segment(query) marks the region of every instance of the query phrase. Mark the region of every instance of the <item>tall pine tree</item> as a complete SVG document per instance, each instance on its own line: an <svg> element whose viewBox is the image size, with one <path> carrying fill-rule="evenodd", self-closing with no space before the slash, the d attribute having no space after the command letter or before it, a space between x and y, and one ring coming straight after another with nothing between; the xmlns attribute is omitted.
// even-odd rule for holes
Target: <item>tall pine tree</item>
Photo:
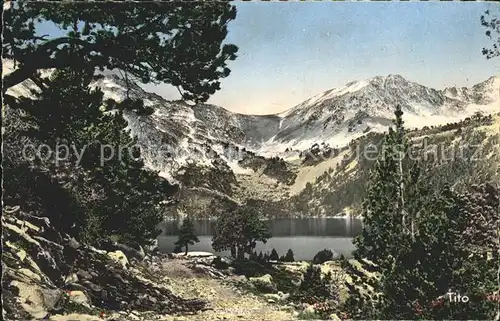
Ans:
<svg viewBox="0 0 500 321"><path fill-rule="evenodd" d="M157 225L162 219L162 202L176 190L155 172L146 169L141 158L140 150L133 148L136 141L126 129L127 123L123 117L122 110L142 111L141 103L128 100L119 103L112 101L104 101L102 90L88 88L93 78L93 69L84 69L82 64L80 69L64 69L55 71L50 78L42 80L45 84L40 92L34 92L34 99L22 98L16 106L26 112L23 119L29 127L24 134L40 143L46 144L53 151L52 158L49 152L37 156L34 167L50 174L51 184L59 186L66 194L54 194L47 190L39 189L37 193L44 202L53 198L60 198L49 204L65 203L65 198L72 198L71 206L66 207L64 212L56 211L51 207L45 207L43 215L60 215L59 220L64 223L62 227L87 242L99 242L102 238L111 237L122 242L146 245L158 235ZM55 161L55 150L58 145L68 147L59 149L61 160ZM7 181L5 188L9 189ZM54 223L59 223L55 217ZM22 175L31 175L27 172Z"/></svg>
<svg viewBox="0 0 500 321"><path fill-rule="evenodd" d="M199 240L197 236L195 235L195 231L193 223L188 216L183 221L182 225L180 229L180 233L178 239L175 243L176 246L185 247L185 255L189 254L188 253L188 246L196 243L200 241Z"/></svg>
<svg viewBox="0 0 500 321"><path fill-rule="evenodd" d="M413 319L417 318L430 319L487 319L493 317L494 303L485 300L485 295L494 291L494 253L498 253L498 231L491 227L498 226L498 191L490 185L476 187L474 191L464 195L458 194L448 187L432 195L418 163L411 154L403 125L401 108L396 109L395 129L390 129L385 138L382 151L371 175L364 204L364 227L362 233L355 241L355 258L363 264L366 258L375 265L374 269L365 264L366 269L376 272L376 277L369 278L366 273L357 273L354 284L350 286L351 295L345 306L352 318ZM467 304L450 302L450 297L443 296L450 290L468 296L470 300ZM369 286L373 291L365 291ZM350 267L344 262L344 268Z"/></svg>

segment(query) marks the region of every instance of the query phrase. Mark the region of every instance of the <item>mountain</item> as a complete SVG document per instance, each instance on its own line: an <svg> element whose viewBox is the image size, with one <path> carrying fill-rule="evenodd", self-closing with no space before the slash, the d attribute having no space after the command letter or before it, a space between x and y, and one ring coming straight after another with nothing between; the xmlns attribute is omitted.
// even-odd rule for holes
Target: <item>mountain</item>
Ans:
<svg viewBox="0 0 500 321"><path fill-rule="evenodd" d="M394 108L398 103L402 106L407 127L412 128L452 123L471 116L479 110L487 114L500 111L500 77L495 76L470 88L446 88L442 90L432 89L407 80L399 75L378 76L366 80L351 82L340 88L332 89L317 95L280 114L272 115L249 115L234 113L221 107L209 104L191 105L182 101L169 101L158 95L144 91L138 84L131 82L127 85L124 80L115 75L107 75L91 84L102 89L106 98L121 100L128 96L142 99L146 105L154 108L154 113L148 117L129 112L125 114L132 135L137 135L147 167L160 171L160 175L181 185L180 204L173 213L195 212L202 216L213 215L217 209L248 203L264 208L267 213L277 215L307 214L307 206L301 210L297 209L291 199L299 195L308 200L304 191L320 177L342 162L342 157L346 157L351 142L384 132L391 124ZM29 96L29 90L37 87L29 80L10 89L8 93L15 96ZM311 162L303 158L314 146L335 157ZM318 211L319 215L332 214L333 208ZM316 206L320 206L324 200L317 200Z"/></svg>
<svg viewBox="0 0 500 321"><path fill-rule="evenodd" d="M370 132L383 132L391 125L394 109L397 104L401 105L405 114L406 125L412 129L458 121L472 115L477 111L494 112L500 100L500 76L495 76L470 88L447 88L440 90L429 88L407 80L399 75L391 75L384 77L374 77L367 80L352 82L343 87L326 91L307 100L283 113L274 115L246 115L231 112L221 107L208 104L189 105L181 101L167 101L157 95L144 92L139 86L135 85L130 91L130 95L145 99L148 105L155 107L156 113L148 119L129 116L133 133L141 137L145 145L158 145L166 142L170 152L179 164L184 164L190 160L208 165L216 154L222 157L236 171L241 170L235 162L243 157L235 148L250 150L259 155L270 157L278 156L286 158L297 154L285 153L286 150L304 151L317 142L325 142L332 146L341 147L347 145L352 140ZM123 99L126 85L117 76L111 76L95 84L103 89L108 98ZM230 155L227 151L228 146L232 147Z"/></svg>
<svg viewBox="0 0 500 321"><path fill-rule="evenodd" d="M407 80L399 75L389 75L349 83L343 87L326 91L309 99L280 115L282 119L279 132L272 139L274 151L279 142L287 148L306 149L314 142L323 141L332 145L341 146L369 131L384 131L391 122L396 104L400 104L405 114L407 126L418 128L431 124L437 125L452 121L457 121L473 114L479 108L470 108L479 106L485 110L491 110L499 100L500 76L493 77L469 89L448 88L443 91L429 88Z"/></svg>

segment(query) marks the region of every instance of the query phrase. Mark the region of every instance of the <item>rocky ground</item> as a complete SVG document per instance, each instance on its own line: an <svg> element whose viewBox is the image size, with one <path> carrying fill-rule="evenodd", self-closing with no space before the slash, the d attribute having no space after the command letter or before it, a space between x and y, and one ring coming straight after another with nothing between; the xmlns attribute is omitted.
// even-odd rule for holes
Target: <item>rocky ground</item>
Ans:
<svg viewBox="0 0 500 321"><path fill-rule="evenodd" d="M185 261L173 260L163 262L158 270L158 275L162 275L163 279L167 280L168 286L173 292L180 295L185 298L201 298L207 302L207 309L195 315L175 317L176 316L169 316L164 320L296 320L293 309L285 308L270 301L264 297L244 292L233 284L242 278L232 275L210 275L214 271L208 267L205 274L202 267L203 265Z"/></svg>
<svg viewBox="0 0 500 321"><path fill-rule="evenodd" d="M151 273L145 264L131 264L136 258L128 258L121 250L105 251L83 245L56 230L47 219L29 215L18 209L5 210L2 219L3 234L2 251L2 280L3 320L23 320L38 319L65 320L69 315L78 314L75 320L91 319L96 317L102 319L115 314L114 319L135 320L145 313L159 316L195 313L206 308L206 302L198 298L187 299L175 294Z"/></svg>
<svg viewBox="0 0 500 321"><path fill-rule="evenodd" d="M32 216L16 208L5 211L1 221L4 231L2 266L2 280L3 320L132 320L295 320L292 308L284 309L271 300L251 294L245 293L234 285L238 278L229 271L222 272L210 266L210 259L198 259L168 258L164 256L147 256L141 260L125 255L122 250L105 251L83 245L55 230L47 219Z"/></svg>
<svg viewBox="0 0 500 321"><path fill-rule="evenodd" d="M59 321L82 320L108 320L121 321L164 320L295 320L303 318L305 312L309 313L309 321L315 314L314 306L297 302L291 299L291 295L300 284L308 263L300 262L273 264L256 274L252 262L234 265L229 259L212 256L199 257L208 253L193 253L189 256L146 253L118 244L105 245L106 250L98 249L82 244L56 230L47 219L29 215L18 208L4 209L2 219L3 235L2 252L2 280L3 320L54 320ZM344 275L337 261L321 264L322 275L332 271L336 279L341 301L347 288L341 284L352 281ZM367 274L350 259L352 266L359 272ZM329 319L338 319L337 315L331 315Z"/></svg>

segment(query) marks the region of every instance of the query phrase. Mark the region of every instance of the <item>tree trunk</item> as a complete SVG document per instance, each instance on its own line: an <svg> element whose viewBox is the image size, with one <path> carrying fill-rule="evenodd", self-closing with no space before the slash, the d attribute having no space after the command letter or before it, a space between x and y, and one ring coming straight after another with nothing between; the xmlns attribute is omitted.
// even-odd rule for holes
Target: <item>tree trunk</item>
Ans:
<svg viewBox="0 0 500 321"><path fill-rule="evenodd" d="M186 244L185 255L186 257L188 253L188 244Z"/></svg>
<svg viewBox="0 0 500 321"><path fill-rule="evenodd" d="M237 255L238 259L244 259L244 255L245 253L243 247L239 246L238 248L238 252Z"/></svg>
<svg viewBox="0 0 500 321"><path fill-rule="evenodd" d="M231 245L231 257L235 259L237 258L236 253L236 249L235 245Z"/></svg>
<svg viewBox="0 0 500 321"><path fill-rule="evenodd" d="M400 202L399 202L401 207L400 210L402 214L402 220L403 230L406 230L406 215L404 205L405 207L404 200L404 194L403 189L404 191L404 184L403 171L402 160L403 154L400 150L399 155L399 172L400 178L399 176L400 184L399 189L400 198Z"/></svg>

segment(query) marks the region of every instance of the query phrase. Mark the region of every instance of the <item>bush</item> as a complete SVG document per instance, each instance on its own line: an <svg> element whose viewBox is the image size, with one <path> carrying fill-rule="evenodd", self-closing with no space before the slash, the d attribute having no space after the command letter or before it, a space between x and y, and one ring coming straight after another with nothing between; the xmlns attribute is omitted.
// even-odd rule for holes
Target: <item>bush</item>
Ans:
<svg viewBox="0 0 500 321"><path fill-rule="evenodd" d="M303 280L295 293L294 292L293 298L297 301L312 304L329 300L337 300L338 298L337 290L332 282L332 278L330 273L326 274L325 277L322 277L320 268L311 264L310 264L303 276Z"/></svg>
<svg viewBox="0 0 500 321"><path fill-rule="evenodd" d="M313 261L314 264L323 264L324 262L331 261L333 258L333 253L332 251L328 249L323 249L325 250L320 251L314 256Z"/></svg>
<svg viewBox="0 0 500 321"><path fill-rule="evenodd" d="M234 269L234 273L238 275L243 275L247 277L252 277L261 276L269 273L270 267L268 264L260 262L251 261L246 259L236 260L231 264Z"/></svg>
<svg viewBox="0 0 500 321"><path fill-rule="evenodd" d="M17 130L16 122L11 124L7 149L10 156L5 168L7 179L4 183L8 203L28 205L34 215L47 217L63 232L75 237L79 241L96 245L112 239L124 244L138 243L142 246L151 245L160 232L156 227L163 219L161 204L176 193L177 188L170 184L157 173L146 168L137 145L137 137L131 137L125 113L143 110L141 100L126 99L119 103L112 100L104 100L104 93L98 89L88 89L93 77L93 71L86 69L60 69L44 80L48 85L29 98L19 100L9 107L23 111L19 119L12 119L22 124L22 130ZM43 159L50 155L34 155L33 162L15 156L23 153L23 147L14 138L26 139L33 143L51 146L71 146L81 152L81 157L66 154L60 162L48 162ZM121 155L106 160L106 166L98 166L103 160L103 146L109 146L107 155ZM107 111L112 113L103 113L103 108Z"/></svg>
<svg viewBox="0 0 500 321"><path fill-rule="evenodd" d="M336 312L337 308L337 302L333 301L324 301L318 303L314 305L315 314L320 318L318 319L330 319L330 315Z"/></svg>

